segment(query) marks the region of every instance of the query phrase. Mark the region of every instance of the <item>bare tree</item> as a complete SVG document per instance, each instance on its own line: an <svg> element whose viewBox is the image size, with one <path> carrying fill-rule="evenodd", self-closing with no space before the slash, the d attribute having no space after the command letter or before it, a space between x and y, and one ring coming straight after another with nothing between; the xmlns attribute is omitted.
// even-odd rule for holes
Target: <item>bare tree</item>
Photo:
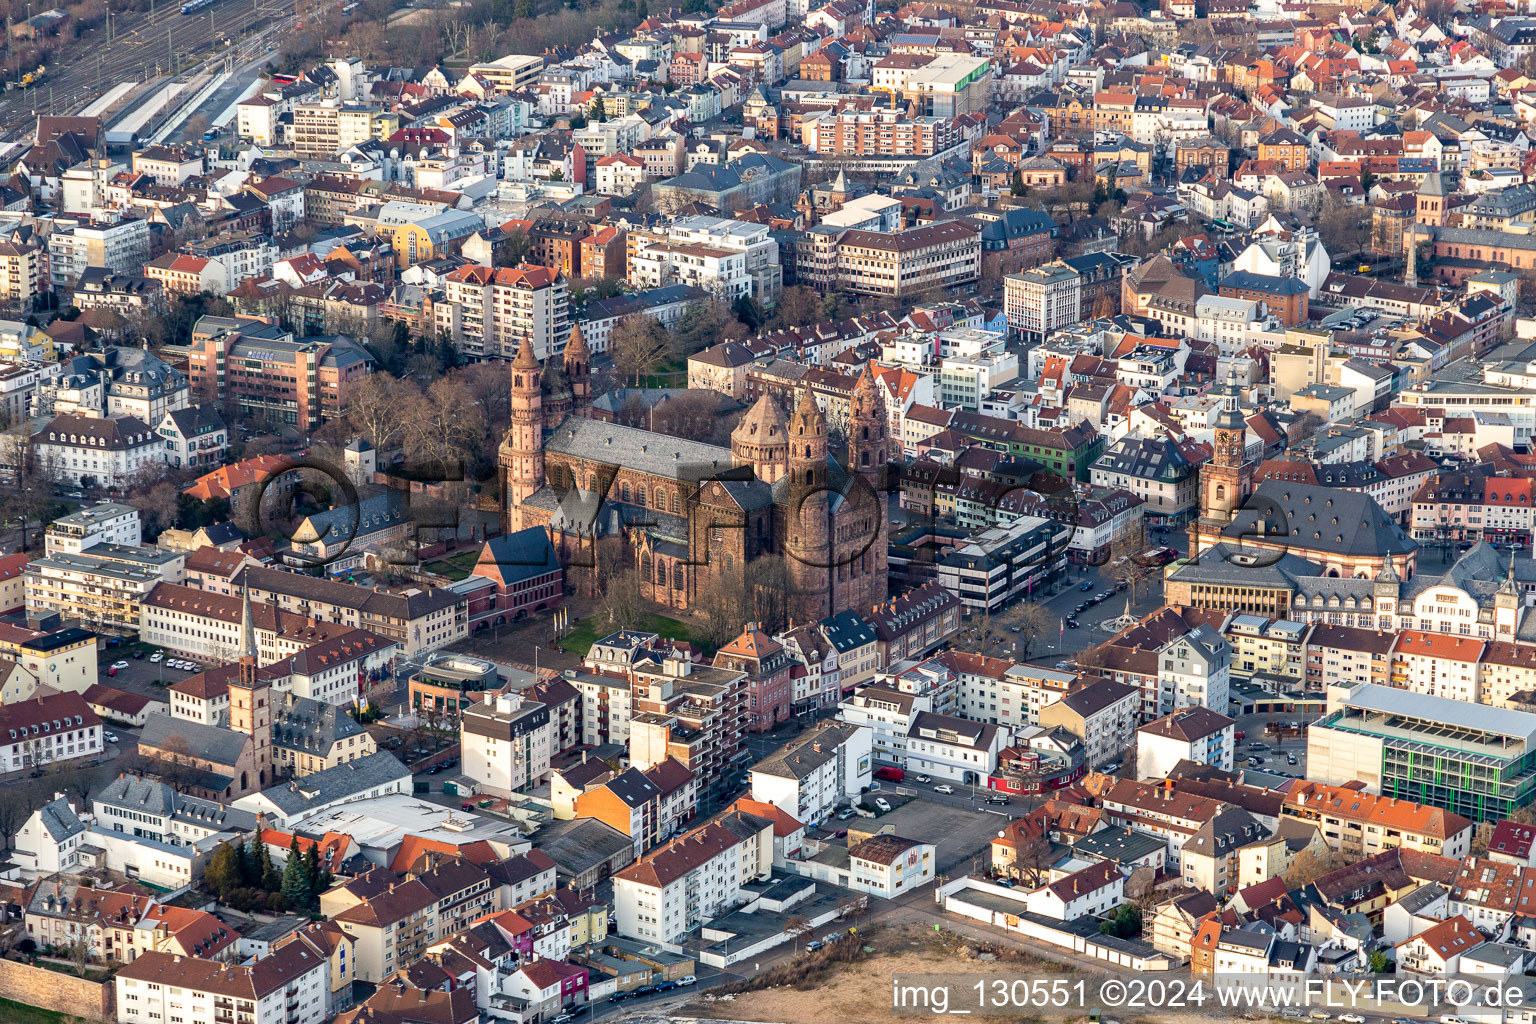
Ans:
<svg viewBox="0 0 1536 1024"><path fill-rule="evenodd" d="M1287 885L1292 888L1304 886L1344 865L1346 860L1338 851L1325 847L1321 852L1310 848L1302 851L1293 859L1284 875Z"/></svg>
<svg viewBox="0 0 1536 1024"><path fill-rule="evenodd" d="M393 448L400 441L407 420L415 403L408 398L407 392L416 393L414 385L401 382L387 373L379 372L368 376L354 386L348 399L347 418L356 430L382 451Z"/></svg>
<svg viewBox="0 0 1536 1024"><path fill-rule="evenodd" d="M739 634L749 614L746 596L739 580L728 578L722 572L711 572L706 578L706 582L695 591L693 604L702 621L703 638L710 646L718 648Z"/></svg>
<svg viewBox="0 0 1536 1024"><path fill-rule="evenodd" d="M1035 646L1053 631L1059 632L1060 621L1058 616L1042 605L1033 603L1026 603L1017 608L1015 625L1018 630L1017 637L1020 659L1027 660Z"/></svg>
<svg viewBox="0 0 1536 1024"><path fill-rule="evenodd" d="M642 608L639 573L633 568L626 568L607 577L597 612L604 617L610 627L616 630L628 629L638 621Z"/></svg>
<svg viewBox="0 0 1536 1024"><path fill-rule="evenodd" d="M1143 521L1138 519L1134 527L1112 542L1109 563L1102 569L1105 575L1116 582L1125 584L1132 605L1136 605L1139 586L1158 575L1159 567L1151 564L1141 557L1147 548Z"/></svg>
<svg viewBox="0 0 1536 1024"><path fill-rule="evenodd" d="M643 315L632 315L622 318L613 329L611 337L611 349L616 369L625 380L638 386L645 376L656 370L665 360L671 348L671 338L656 320Z"/></svg>

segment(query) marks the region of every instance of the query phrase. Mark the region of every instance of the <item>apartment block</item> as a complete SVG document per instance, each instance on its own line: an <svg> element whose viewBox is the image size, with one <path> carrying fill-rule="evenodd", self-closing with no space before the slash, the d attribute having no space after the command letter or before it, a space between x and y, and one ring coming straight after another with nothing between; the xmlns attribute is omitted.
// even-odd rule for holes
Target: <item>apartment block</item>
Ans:
<svg viewBox="0 0 1536 1024"><path fill-rule="evenodd" d="M374 371L374 359L361 344L346 336L295 339L291 333L261 320L206 316L195 324L189 349L188 366L193 388L202 399L235 402L242 415L275 424L288 424L310 431L344 414L352 386Z"/></svg>
<svg viewBox="0 0 1536 1024"><path fill-rule="evenodd" d="M85 271L92 267L119 274L136 274L150 259L150 236L148 220L137 219L98 224L61 220L55 222L54 229L48 238L49 283L54 290L73 291Z"/></svg>
<svg viewBox="0 0 1536 1024"><path fill-rule="evenodd" d="M507 798L548 780L554 745L554 731L548 707L538 702L526 699L512 692L498 692L466 708L459 715L463 773L479 782L483 792Z"/></svg>
<svg viewBox="0 0 1536 1024"><path fill-rule="evenodd" d="M326 1018L330 992L330 960L323 950L308 942L294 941L245 966L165 952L149 951L118 970L114 979L119 1024L222 1024L238 1021L242 1024L318 1024Z"/></svg>
<svg viewBox="0 0 1536 1024"><path fill-rule="evenodd" d="M743 899L741 888L745 883L768 878L772 870L774 821L737 811L677 838L614 875L614 903L617 930L623 936L653 942L676 942L698 926L735 908Z"/></svg>
<svg viewBox="0 0 1536 1024"><path fill-rule="evenodd" d="M570 332L570 315L566 277L548 267L527 265L499 269L468 264L454 270L444 278L444 299L433 306L437 332L450 336L474 357L513 359L524 337L531 341L535 355L541 359L561 353Z"/></svg>

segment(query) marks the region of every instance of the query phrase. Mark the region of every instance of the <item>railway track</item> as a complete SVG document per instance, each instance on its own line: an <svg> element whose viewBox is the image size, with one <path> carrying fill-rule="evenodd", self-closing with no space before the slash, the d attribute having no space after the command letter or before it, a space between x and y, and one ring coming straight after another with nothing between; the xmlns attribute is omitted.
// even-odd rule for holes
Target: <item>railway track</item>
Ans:
<svg viewBox="0 0 1536 1024"><path fill-rule="evenodd" d="M0 139L6 141L30 131L39 114L70 114L84 107L103 91L125 81L147 81L160 76L178 74L225 52L238 50L245 36L262 29L264 35L292 23L294 0L221 0L197 14L181 15L178 2L157 0L154 11L111 16L111 41L105 28L92 30L77 53L66 48L49 59L49 73L41 83L25 90L17 89L0 96ZM230 48L220 46L225 39L232 41Z"/></svg>

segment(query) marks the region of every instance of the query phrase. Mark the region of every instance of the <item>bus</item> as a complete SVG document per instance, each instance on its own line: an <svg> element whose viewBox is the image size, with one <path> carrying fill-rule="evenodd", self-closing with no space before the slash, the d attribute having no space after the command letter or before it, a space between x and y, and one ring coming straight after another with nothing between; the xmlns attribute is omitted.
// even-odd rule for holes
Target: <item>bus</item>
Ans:
<svg viewBox="0 0 1536 1024"><path fill-rule="evenodd" d="M1144 566L1151 567L1164 566L1178 558L1178 552L1173 548L1164 546L1150 548L1138 555L1135 561Z"/></svg>

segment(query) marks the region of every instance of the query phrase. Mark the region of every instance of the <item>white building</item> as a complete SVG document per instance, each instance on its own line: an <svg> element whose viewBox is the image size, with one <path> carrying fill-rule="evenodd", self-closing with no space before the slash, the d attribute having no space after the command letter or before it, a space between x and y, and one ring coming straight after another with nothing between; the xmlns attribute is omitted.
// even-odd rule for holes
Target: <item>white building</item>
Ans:
<svg viewBox="0 0 1536 1024"><path fill-rule="evenodd" d="M892 834L883 834L868 838L850 847L848 851L850 870L849 886L854 889L887 899L909 892L933 880L935 872L935 848L933 844L905 838Z"/></svg>
<svg viewBox="0 0 1536 1024"><path fill-rule="evenodd" d="M55 290L72 291L87 268L103 268L114 273L139 274L150 258L150 234L148 218L134 218L112 223L94 224L57 221L53 232L48 239L50 283Z"/></svg>
<svg viewBox="0 0 1536 1024"><path fill-rule="evenodd" d="M995 771L999 752L1011 743L1012 731L1008 728L930 712L920 712L912 719L907 738L906 766L908 770L952 782L963 784L983 783Z"/></svg>
<svg viewBox="0 0 1536 1024"><path fill-rule="evenodd" d="M115 980L118 1024L221 1024L233 1020L248 1024L318 1024L325 1019L330 990L330 961L326 955L304 941L294 941L249 965L236 965L157 951L146 952L118 970Z"/></svg>
<svg viewBox="0 0 1536 1024"><path fill-rule="evenodd" d="M1159 656L1159 691L1158 712L1160 716L1181 708L1203 707L1220 712L1228 710L1231 654L1231 647L1223 636L1212 628L1198 626L1163 649Z"/></svg>
<svg viewBox="0 0 1536 1024"><path fill-rule="evenodd" d="M773 859L773 820L736 812L689 832L654 851L614 875L614 909L617 931L626 937L655 942L675 942L699 925L732 909L743 900L741 885L770 877Z"/></svg>
<svg viewBox="0 0 1536 1024"><path fill-rule="evenodd" d="M776 304L783 287L778 242L770 236L768 225L696 214L676 220L667 229L664 241L641 247L639 254L630 255L629 278L638 287L659 287L678 283L699 286L729 301L747 295L766 307Z"/></svg>
<svg viewBox="0 0 1536 1024"><path fill-rule="evenodd" d="M1114 860L1105 860L1040 887L1026 894L1026 907L1031 912L1058 921L1073 921L1088 915L1104 915L1124 901L1124 887L1125 877Z"/></svg>
<svg viewBox="0 0 1536 1024"><path fill-rule="evenodd" d="M1137 731L1137 779L1152 780L1166 778L1179 761L1186 760L1232 771L1234 759L1234 720L1209 708L1200 707L1179 710L1140 727Z"/></svg>
<svg viewBox="0 0 1536 1024"><path fill-rule="evenodd" d="M151 428L133 416L109 419L69 414L58 416L32 438L33 450L44 475L55 481L76 487L123 488L143 469L166 461L163 441Z"/></svg>
<svg viewBox="0 0 1536 1024"><path fill-rule="evenodd" d="M1247 345L1255 332L1262 329L1264 325L1259 304L1253 300L1213 295L1205 295L1195 302L1195 336L1204 341L1217 344L1220 356L1230 356Z"/></svg>
<svg viewBox="0 0 1536 1024"><path fill-rule="evenodd" d="M838 719L847 724L868 729L872 739L872 752L875 760L884 764L902 766L906 764L908 736L913 717L932 710L932 699L927 696L905 693L884 686L865 686L839 704Z"/></svg>
<svg viewBox="0 0 1536 1024"><path fill-rule="evenodd" d="M750 769L752 799L772 804L801 822L814 823L825 820L840 802L857 799L872 779L872 734L869 729L842 723L831 723L756 762Z"/></svg>
<svg viewBox="0 0 1536 1024"><path fill-rule="evenodd" d="M86 507L53 521L45 530L45 554L51 556L57 554L80 554L96 544L115 544L131 547L140 545L142 541L139 510L131 506L113 503Z"/></svg>
<svg viewBox="0 0 1536 1024"><path fill-rule="evenodd" d="M97 545L89 552L80 555L62 554L34 559L24 570L25 603L29 612L52 611L92 628L135 633L140 631L143 603L161 582L179 582L184 568L185 553L164 552L150 547L124 548Z"/></svg>
<svg viewBox="0 0 1536 1024"><path fill-rule="evenodd" d="M461 711L460 728L463 773L477 781L486 793L506 797L542 783L549 777L555 730L546 705L503 691Z"/></svg>
<svg viewBox="0 0 1536 1024"><path fill-rule="evenodd" d="M101 721L79 693L70 692L38 697L11 704L0 705L0 771L9 772L40 767L58 761L99 756L103 750Z"/></svg>
<svg viewBox="0 0 1536 1024"><path fill-rule="evenodd" d="M1004 308L1010 331L1029 341L1041 342L1057 329L1071 325L1081 320L1081 277L1075 269L1061 261L1054 261L1019 274L1007 275L1004 279Z"/></svg>
<svg viewBox="0 0 1536 1024"><path fill-rule="evenodd" d="M86 842L87 828L65 796L56 794L51 802L32 812L14 837L12 858L22 870L45 876L61 872L76 872L80 864L80 847Z"/></svg>

